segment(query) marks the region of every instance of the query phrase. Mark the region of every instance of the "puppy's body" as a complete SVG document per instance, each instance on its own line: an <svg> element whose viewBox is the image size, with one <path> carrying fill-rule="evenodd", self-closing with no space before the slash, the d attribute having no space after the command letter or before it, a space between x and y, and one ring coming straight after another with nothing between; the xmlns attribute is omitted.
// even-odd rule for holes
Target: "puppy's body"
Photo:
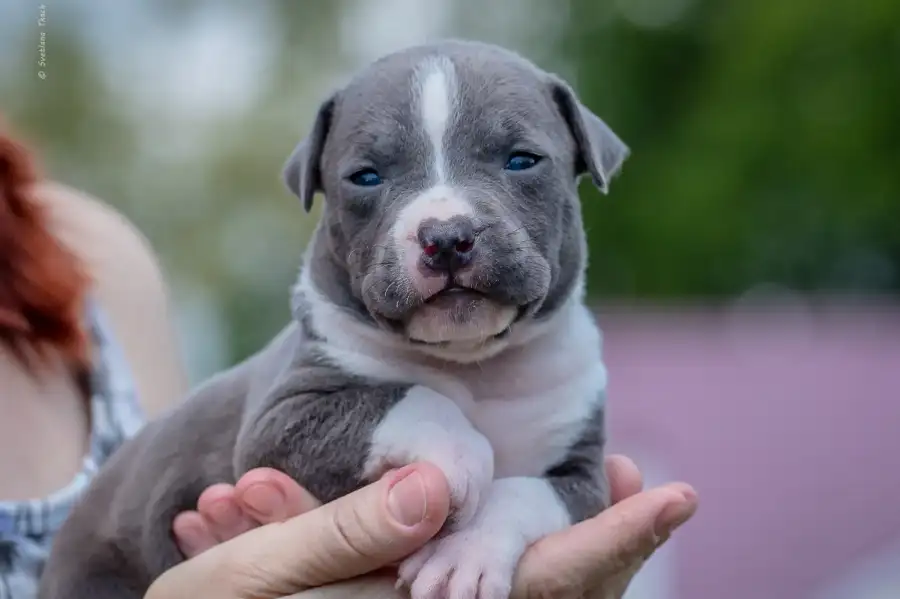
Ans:
<svg viewBox="0 0 900 599"><path fill-rule="evenodd" d="M579 103L566 85L512 53L478 43L445 42L399 52L375 63L321 106L312 134L297 148L284 173L289 187L309 206L315 191L325 191L326 209L309 247L294 296L294 321L259 354L201 386L184 405L150 426L113 456L61 531L43 579L41 599L110 599L142 596L152 580L182 559L169 533L175 514L195 507L200 492L210 484L233 481L248 469L267 465L287 472L323 501L330 501L376 478L387 469L424 459L443 469L451 488L451 519L440 536L401 564L399 574L416 598L449 596L505 597L518 559L532 541L602 511L609 499L603 469L605 372L601 359L600 334L582 301L585 243L576 191L577 177L586 171L604 191L628 151L613 133Z"/></svg>

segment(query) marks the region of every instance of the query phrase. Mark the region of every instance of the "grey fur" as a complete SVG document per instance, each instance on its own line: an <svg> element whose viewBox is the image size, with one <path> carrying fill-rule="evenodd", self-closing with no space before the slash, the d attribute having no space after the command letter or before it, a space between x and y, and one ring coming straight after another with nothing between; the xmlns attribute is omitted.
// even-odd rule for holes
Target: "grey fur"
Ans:
<svg viewBox="0 0 900 599"><path fill-rule="evenodd" d="M604 461L606 437L605 426L605 400L601 400L590 419L584 423L584 429L578 439L570 448L565 458L559 463L548 469L545 475L567 508L574 523L581 522L598 514L610 505L610 494L609 483L604 470Z"/></svg>
<svg viewBox="0 0 900 599"><path fill-rule="evenodd" d="M59 532L42 580L39 598L122 599L142 597L151 581L183 559L170 534L171 522L179 512L196 507L200 493L213 483L232 482L249 469L266 466L286 472L325 502L348 493L369 481L362 478L368 440L379 420L404 394L409 386L380 384L347 374L321 356L320 341L305 336L301 327L293 323L257 355L203 384L184 404L164 417L147 425L136 437L124 445L102 469Z"/></svg>
<svg viewBox="0 0 900 599"><path fill-rule="evenodd" d="M308 210L317 191L328 198L305 260L313 285L330 304L383 334L404 342L403 319L427 300L415 292L389 240L388 227L408 201L432 184L431 149L412 110L416 100L410 83L417 67L426 57L452 61L458 78L461 112L444 139L452 183L465 189L476 209L477 255L457 274L461 282L500 304L518 307L518 327L552 315L572 296L585 265L585 241L577 193L577 177L587 172L604 192L628 150L604 123L580 104L568 86L510 51L474 42L448 41L406 50L380 59L321 105L310 136L297 147L283 170L286 184ZM307 299L300 290L292 297L294 322L257 354L199 387L185 402L126 443L104 467L60 531L43 577L38 599L139 599L157 576L183 559L170 534L174 515L195 508L200 492L213 483L232 482L249 469L264 465L284 471L326 502L367 483L362 474L373 432L386 413L405 396L409 384L377 382L347 371L326 357L327 331L314 332ZM545 473L575 521L594 515L608 503L608 486L602 471L603 409L594 415L564 461ZM545 159L528 173L509 174L501 171L507 154L522 145L539 150ZM348 185L345 178L359 168L376 165L390 183L372 190Z"/></svg>
<svg viewBox="0 0 900 599"><path fill-rule="evenodd" d="M459 85L461 112L450 129L445 144L452 183L465 188L480 217L480 244L489 252L466 273L464 284L502 302L517 305L525 316L543 317L553 313L570 294L585 265L586 246L577 192L577 178L587 172L604 192L628 154L628 149L606 124L581 104L567 84L508 50L485 44L453 40L403 50L375 62L322 104L310 136L298 145L284 168L285 183L308 207L315 192L325 192L324 213L314 237L312 250L317 266L313 282L337 304L353 312L362 321L380 324L387 332L403 334L396 324L426 301L415 292L388 240L390 226L403 206L433 183L432 151L418 121L411 83L418 65L428 57L439 57L453 62ZM509 153L520 146L537 148L546 159L532 171L510 176L501 169ZM391 183L372 189L349 185L345 178L366 166L376 166Z"/></svg>
<svg viewBox="0 0 900 599"><path fill-rule="evenodd" d="M366 482L362 475L371 437L378 423L392 406L402 399L411 386L400 384L381 384L344 374L324 359L302 360L284 371L261 405L254 409L245 420L238 437L238 447L242 449L236 455L235 472L244 472L257 467L270 467L286 472L294 479L304 481L306 488L321 501L328 502L351 492Z"/></svg>

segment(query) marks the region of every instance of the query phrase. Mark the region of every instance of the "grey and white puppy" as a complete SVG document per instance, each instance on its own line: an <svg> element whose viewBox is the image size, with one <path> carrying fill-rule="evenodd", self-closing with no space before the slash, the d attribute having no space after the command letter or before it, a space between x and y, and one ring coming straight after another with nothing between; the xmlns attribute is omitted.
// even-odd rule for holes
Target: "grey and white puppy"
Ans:
<svg viewBox="0 0 900 599"><path fill-rule="evenodd" d="M206 485L235 479L249 469L266 465L285 471L325 502L346 494L393 468L424 459L442 468L450 484L453 515L440 536L400 564L399 575L416 599L447 596L501 599L508 595L517 561L531 542L600 512L609 502L603 467L605 374L599 330L582 301L586 246L577 191L578 178L587 173L604 193L629 151L619 138L580 102L567 84L507 50L476 42L447 41L408 49L379 59L321 105L311 133L292 154L284 171L287 184L309 210L316 192L325 192L324 213L309 247L293 297L294 321L261 352L202 385L182 406L150 425L114 455L61 530L43 578L40 599L138 599L154 578L183 559L169 533L174 515L193 507Z"/></svg>

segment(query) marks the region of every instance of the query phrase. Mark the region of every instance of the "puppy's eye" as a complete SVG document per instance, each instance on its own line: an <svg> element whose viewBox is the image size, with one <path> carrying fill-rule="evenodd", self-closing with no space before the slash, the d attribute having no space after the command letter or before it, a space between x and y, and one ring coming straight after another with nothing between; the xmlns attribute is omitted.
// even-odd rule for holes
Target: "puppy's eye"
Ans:
<svg viewBox="0 0 900 599"><path fill-rule="evenodd" d="M520 171L532 168L541 160L540 156L526 152L514 152L509 158L505 168L511 171Z"/></svg>
<svg viewBox="0 0 900 599"><path fill-rule="evenodd" d="M371 187L376 186L382 183L382 179L375 169L367 168L356 172L349 176L348 179L352 184L363 187Z"/></svg>

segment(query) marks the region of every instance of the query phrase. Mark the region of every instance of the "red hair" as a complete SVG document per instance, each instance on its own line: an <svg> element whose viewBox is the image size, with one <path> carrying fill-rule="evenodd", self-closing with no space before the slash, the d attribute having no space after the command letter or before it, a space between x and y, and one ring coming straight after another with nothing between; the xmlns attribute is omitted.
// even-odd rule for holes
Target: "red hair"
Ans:
<svg viewBox="0 0 900 599"><path fill-rule="evenodd" d="M84 303L89 280L77 257L56 238L49 229L47 212L34 196L39 177L34 158L24 146L0 130L0 345L9 350L30 369L53 355L61 358L79 372L83 372L89 364L89 345L83 323Z"/></svg>

